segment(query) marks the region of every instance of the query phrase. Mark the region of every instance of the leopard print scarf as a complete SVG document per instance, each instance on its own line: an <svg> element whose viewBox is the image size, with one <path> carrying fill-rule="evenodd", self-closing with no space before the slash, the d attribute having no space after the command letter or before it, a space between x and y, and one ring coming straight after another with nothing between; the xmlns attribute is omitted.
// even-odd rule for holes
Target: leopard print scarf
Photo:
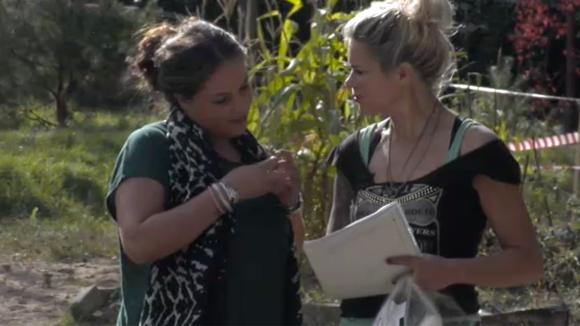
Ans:
<svg viewBox="0 0 580 326"><path fill-rule="evenodd" d="M234 215L229 213L221 217L199 237L185 249L152 264L150 275L150 286L144 299L140 325L198 325L208 322L205 318L208 307L209 293L216 281L225 277L227 238L234 234L236 222ZM217 162L217 154L209 144L202 129L178 108L174 108L166 122L171 160L171 168L169 172L170 190L170 206L174 207L185 202L203 191L221 177ZM254 137L249 132L234 140L234 144L241 153L257 160L264 160L267 155ZM295 275L289 282L294 294L290 301L296 316L301 320L297 265L293 256L294 262L291 275Z"/></svg>

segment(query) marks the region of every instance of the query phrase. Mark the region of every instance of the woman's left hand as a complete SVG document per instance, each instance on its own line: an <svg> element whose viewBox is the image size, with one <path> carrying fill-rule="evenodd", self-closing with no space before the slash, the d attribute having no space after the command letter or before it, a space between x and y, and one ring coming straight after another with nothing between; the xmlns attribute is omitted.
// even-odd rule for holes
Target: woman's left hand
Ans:
<svg viewBox="0 0 580 326"><path fill-rule="evenodd" d="M386 263L390 265L396 265L408 267L416 283L423 289L429 291L437 291L447 287L453 283L454 277L454 271L452 265L451 260L437 256L424 254L419 256L399 256L387 258Z"/></svg>

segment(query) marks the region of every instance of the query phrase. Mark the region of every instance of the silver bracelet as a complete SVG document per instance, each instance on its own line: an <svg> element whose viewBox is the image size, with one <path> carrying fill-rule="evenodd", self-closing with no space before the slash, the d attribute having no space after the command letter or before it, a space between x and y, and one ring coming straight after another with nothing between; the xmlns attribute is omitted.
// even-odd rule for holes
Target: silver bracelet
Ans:
<svg viewBox="0 0 580 326"><path fill-rule="evenodd" d="M232 206L239 202L239 198L240 198L239 192L230 186L225 183L220 181L217 184L223 191L230 205Z"/></svg>
<svg viewBox="0 0 580 326"><path fill-rule="evenodd" d="M218 196L219 196L213 185L210 185L210 186L208 189L212 199L219 213L222 215L226 213L225 207L221 201Z"/></svg>
<svg viewBox="0 0 580 326"><path fill-rule="evenodd" d="M232 206L227 198L227 197L223 190L219 185L219 182L211 185L210 187L214 190L221 205L227 212L232 212L233 210Z"/></svg>

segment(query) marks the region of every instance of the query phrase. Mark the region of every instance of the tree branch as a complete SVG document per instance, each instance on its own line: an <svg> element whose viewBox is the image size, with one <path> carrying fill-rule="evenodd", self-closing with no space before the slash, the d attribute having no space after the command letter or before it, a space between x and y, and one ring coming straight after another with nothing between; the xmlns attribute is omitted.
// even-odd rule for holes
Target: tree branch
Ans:
<svg viewBox="0 0 580 326"><path fill-rule="evenodd" d="M57 124L42 117L37 114L31 110L30 109L26 109L25 111L24 109L26 119L33 121L39 122L45 126L58 127L58 124Z"/></svg>

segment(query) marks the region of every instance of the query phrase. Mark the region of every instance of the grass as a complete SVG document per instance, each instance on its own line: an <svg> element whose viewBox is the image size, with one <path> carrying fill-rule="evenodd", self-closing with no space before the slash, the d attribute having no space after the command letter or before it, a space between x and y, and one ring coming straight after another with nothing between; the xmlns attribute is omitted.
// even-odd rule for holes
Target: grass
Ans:
<svg viewBox="0 0 580 326"><path fill-rule="evenodd" d="M24 259L37 259L49 261L86 261L98 257L113 257L117 255L118 246L115 226L109 220L103 217L94 217L85 215L83 216L48 219L31 218L25 219L10 219L0 221L0 245L5 253L20 253Z"/></svg>
<svg viewBox="0 0 580 326"><path fill-rule="evenodd" d="M129 133L140 125L161 118L149 113L76 113L70 128L47 128L31 122L17 123L18 129L0 129L0 194L0 247L7 252L20 252L30 257L60 261L86 259L90 257L111 257L117 250L116 231L105 210L104 199L110 174L117 154ZM50 108L34 107L37 116L49 116Z"/></svg>
<svg viewBox="0 0 580 326"><path fill-rule="evenodd" d="M55 324L50 326L77 326L78 324L74 319L71 314L67 313L66 315L62 317L62 319Z"/></svg>

